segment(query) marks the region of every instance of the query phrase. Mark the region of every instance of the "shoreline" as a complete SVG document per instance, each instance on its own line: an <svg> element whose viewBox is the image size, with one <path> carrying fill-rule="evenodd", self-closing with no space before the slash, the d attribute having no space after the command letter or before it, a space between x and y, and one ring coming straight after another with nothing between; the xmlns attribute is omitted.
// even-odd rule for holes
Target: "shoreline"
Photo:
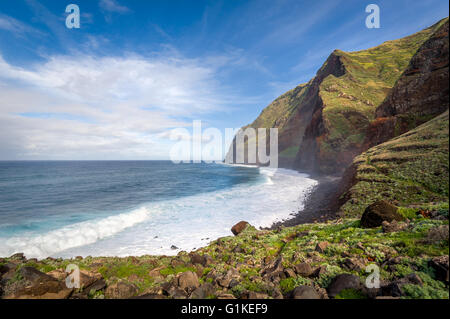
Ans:
<svg viewBox="0 0 450 319"><path fill-rule="evenodd" d="M316 175L306 172L299 172L308 174L310 178L315 179L319 183L314 187L312 188L304 201L304 208L296 213L291 216L293 217L273 223L271 227L266 228L272 230L281 227L291 227L303 224L318 222L324 222L328 220L332 220L338 217L336 210L331 206L338 190L342 177L343 176L320 175Z"/></svg>

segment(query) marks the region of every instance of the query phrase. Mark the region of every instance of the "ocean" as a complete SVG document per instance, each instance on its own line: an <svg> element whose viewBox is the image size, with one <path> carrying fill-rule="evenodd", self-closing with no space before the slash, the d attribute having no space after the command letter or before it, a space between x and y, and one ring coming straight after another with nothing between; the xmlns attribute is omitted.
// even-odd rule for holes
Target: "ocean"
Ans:
<svg viewBox="0 0 450 319"><path fill-rule="evenodd" d="M21 251L29 258L89 256L107 256L174 255L181 250L188 251L204 246L219 237L231 235L230 229L235 223L244 220L257 227L267 227L278 221L285 219L302 209L305 196L318 183L304 174L289 170L219 164L193 163L175 164L169 161L13 161L0 163L0 256L5 257Z"/></svg>

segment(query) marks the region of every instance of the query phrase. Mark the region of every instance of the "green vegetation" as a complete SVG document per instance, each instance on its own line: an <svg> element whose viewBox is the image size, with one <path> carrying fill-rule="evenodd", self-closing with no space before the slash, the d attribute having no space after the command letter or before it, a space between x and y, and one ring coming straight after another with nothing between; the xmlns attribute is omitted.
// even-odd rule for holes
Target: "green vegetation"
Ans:
<svg viewBox="0 0 450 319"><path fill-rule="evenodd" d="M417 128L387 142L372 148L355 158L354 163L357 169L356 183L348 192L348 201L340 208L346 216L360 216L367 206L377 200L384 199L395 203L401 207L400 213L409 218L414 217L420 209L431 210L448 209L449 183L449 132L448 111Z"/></svg>

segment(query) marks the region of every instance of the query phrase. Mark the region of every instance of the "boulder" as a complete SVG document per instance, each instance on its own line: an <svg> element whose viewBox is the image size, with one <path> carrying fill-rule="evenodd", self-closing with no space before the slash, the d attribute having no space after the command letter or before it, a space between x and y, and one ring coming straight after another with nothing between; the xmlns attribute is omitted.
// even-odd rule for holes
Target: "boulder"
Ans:
<svg viewBox="0 0 450 319"><path fill-rule="evenodd" d="M359 272L365 268L365 264L361 259L354 257L350 257L352 258L346 258L344 261L342 265L347 269L350 270L354 270Z"/></svg>
<svg viewBox="0 0 450 319"><path fill-rule="evenodd" d="M401 221L405 218L397 212L397 207L385 201L380 200L368 206L365 210L361 218L361 226L365 228L373 228L378 227L382 225L383 221L391 222L394 220Z"/></svg>
<svg viewBox="0 0 450 319"><path fill-rule="evenodd" d="M291 298L294 299L320 299L319 295L314 288L307 286L302 285L297 287L291 292Z"/></svg>
<svg viewBox="0 0 450 319"><path fill-rule="evenodd" d="M232 268L228 270L228 272L223 276L218 278L217 281L218 285L225 288L232 288L232 283L234 283L234 287L240 278L240 274L239 271L233 268Z"/></svg>
<svg viewBox="0 0 450 319"><path fill-rule="evenodd" d="M108 286L105 291L105 296L110 299L128 299L135 296L138 292L138 290L136 286L130 283L124 282L125 281L120 281L118 282Z"/></svg>
<svg viewBox="0 0 450 319"><path fill-rule="evenodd" d="M236 236L240 234L241 232L245 230L245 229L249 224L248 222L244 221L240 221L240 222L236 224L231 228L231 232Z"/></svg>
<svg viewBox="0 0 450 319"><path fill-rule="evenodd" d="M360 290L362 287L361 281L359 277L355 275L349 274L340 274L333 278L333 279L327 289L329 297L333 298L337 295L343 290L349 289Z"/></svg>
<svg viewBox="0 0 450 319"><path fill-rule="evenodd" d="M316 246L315 251L320 252L318 253L323 253L328 246L329 246L329 242L325 241L321 242L319 242Z"/></svg>
<svg viewBox="0 0 450 319"><path fill-rule="evenodd" d="M13 299L67 299L72 293L74 289L67 288L64 282L56 280L55 278L43 273L32 267L23 267L18 271L22 279L21 281L12 286L12 290L8 291L8 295L4 298Z"/></svg>
<svg viewBox="0 0 450 319"><path fill-rule="evenodd" d="M183 290L189 293L199 287L199 280L197 276L194 272L190 271L186 271L188 272L181 273L178 277L177 279L178 287Z"/></svg>
<svg viewBox="0 0 450 319"><path fill-rule="evenodd" d="M429 266L435 270L435 274L436 278L437 279L444 282L449 283L449 257L450 256L446 255L444 256L436 257L431 259L428 263Z"/></svg>
<svg viewBox="0 0 450 319"><path fill-rule="evenodd" d="M191 299L205 299L209 297L210 296L215 294L215 290L213 285L209 283L205 283L201 285L192 292L190 296Z"/></svg>
<svg viewBox="0 0 450 319"><path fill-rule="evenodd" d="M311 264L307 263L303 262L296 265L294 267L297 274L304 277L308 277L312 275L314 271L310 265Z"/></svg>

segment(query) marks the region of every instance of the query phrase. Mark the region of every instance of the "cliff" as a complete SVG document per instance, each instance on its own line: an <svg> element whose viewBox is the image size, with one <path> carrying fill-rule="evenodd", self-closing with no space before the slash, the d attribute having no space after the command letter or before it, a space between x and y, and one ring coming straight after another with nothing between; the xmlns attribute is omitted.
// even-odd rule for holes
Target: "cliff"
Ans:
<svg viewBox="0 0 450 319"><path fill-rule="evenodd" d="M282 95L264 109L258 118L247 127L260 128L279 128L279 163L281 167L294 168L301 170L326 174L342 173L351 163L353 158L368 147L367 140L368 129L377 116L377 109L383 103L393 87L408 67L417 50L434 35L448 19L445 19L427 29L402 39L386 42L376 47L367 50L355 52L346 52L335 50L320 69L312 80ZM237 145L235 139L231 147L247 147ZM227 155L229 162L236 160ZM434 53L439 57L440 53Z"/></svg>

